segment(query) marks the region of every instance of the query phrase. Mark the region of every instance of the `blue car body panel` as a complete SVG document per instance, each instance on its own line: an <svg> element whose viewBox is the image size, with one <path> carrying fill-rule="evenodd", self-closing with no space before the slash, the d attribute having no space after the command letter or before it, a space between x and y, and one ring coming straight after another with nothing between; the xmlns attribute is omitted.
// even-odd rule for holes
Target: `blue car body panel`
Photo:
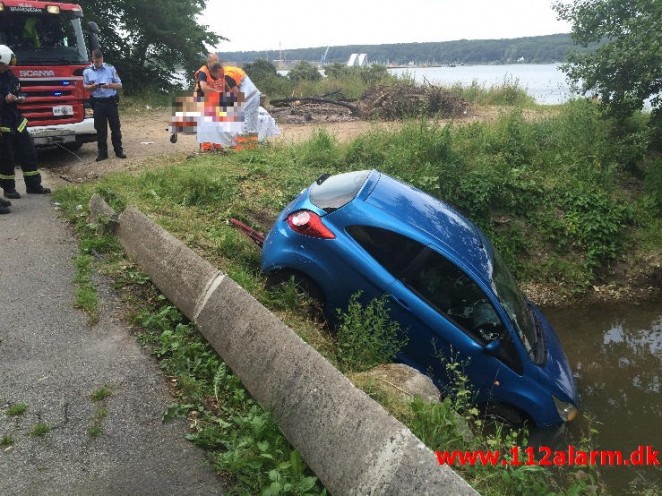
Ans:
<svg viewBox="0 0 662 496"><path fill-rule="evenodd" d="M316 282L324 294L329 319L335 317L334 309L344 309L350 297L360 289L364 302L387 295L391 318L399 322L409 337L408 345L397 358L427 374L441 387L447 385L446 368L440 357L461 360L464 371L477 391L477 402L503 402L524 411L537 425L553 425L561 422L552 397L577 405L576 389L570 368L554 330L538 309L531 305L532 312L545 345L545 358L537 365L530 358L495 290L492 280L494 253L490 242L476 226L451 206L391 177L372 170L354 198L338 208L324 210L311 201L310 188L303 191L283 210L265 239L262 255L262 268L265 273L286 269L301 272ZM460 268L482 289L512 337L512 352L517 354L522 370L517 370L492 354L460 327L421 298L386 269L348 233L348 227L366 225L391 231L414 240L440 254ZM289 214L303 209L318 213L326 227L334 233L336 239L320 239L296 233L287 224Z"/></svg>

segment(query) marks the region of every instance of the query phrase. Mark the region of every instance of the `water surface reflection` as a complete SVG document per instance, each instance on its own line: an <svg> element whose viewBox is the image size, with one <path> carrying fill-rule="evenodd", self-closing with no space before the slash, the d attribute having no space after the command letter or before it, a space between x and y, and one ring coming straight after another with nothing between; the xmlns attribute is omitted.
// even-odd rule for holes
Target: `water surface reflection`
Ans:
<svg viewBox="0 0 662 496"><path fill-rule="evenodd" d="M662 399L660 395L662 368L662 303L634 306L618 305L568 309L546 309L545 313L556 329L576 377L582 410L596 420L598 432L594 440L596 449L630 451L641 445L651 445L662 451ZM601 468L612 494L620 494L634 481L662 486L662 472L660 468L628 467ZM582 425L582 421L570 426L570 433L575 434Z"/></svg>

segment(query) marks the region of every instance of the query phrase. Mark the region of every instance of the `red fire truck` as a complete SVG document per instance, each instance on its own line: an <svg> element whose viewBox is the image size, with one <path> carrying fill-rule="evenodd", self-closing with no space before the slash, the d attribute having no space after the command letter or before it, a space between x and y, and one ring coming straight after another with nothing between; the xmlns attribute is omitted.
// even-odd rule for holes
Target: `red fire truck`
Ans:
<svg viewBox="0 0 662 496"><path fill-rule="evenodd" d="M50 1L0 0L0 44L10 46L17 58L17 66L11 69L20 80L27 101L18 107L29 122L29 130L37 146L64 146L72 150L78 149L83 143L97 140L91 110L88 103L89 93L84 90L82 72L89 64L89 56L82 24L83 11L79 4ZM89 23L88 37L92 49L98 47L97 37L98 29L95 23Z"/></svg>

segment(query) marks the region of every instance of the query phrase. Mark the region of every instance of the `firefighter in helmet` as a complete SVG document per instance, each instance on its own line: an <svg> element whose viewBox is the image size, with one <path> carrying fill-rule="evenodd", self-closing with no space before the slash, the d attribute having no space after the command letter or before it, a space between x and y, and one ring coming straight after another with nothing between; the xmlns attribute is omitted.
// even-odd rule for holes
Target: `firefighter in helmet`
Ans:
<svg viewBox="0 0 662 496"><path fill-rule="evenodd" d="M37 167L37 154L31 137L27 130L28 121L21 113L17 105L25 101L18 78L11 72L11 66L16 64L16 59L12 50L4 45L0 45L0 184L6 198L18 199L21 195L15 190L14 159L20 164L22 171L27 193L36 194L49 194L51 189L41 186L41 176Z"/></svg>

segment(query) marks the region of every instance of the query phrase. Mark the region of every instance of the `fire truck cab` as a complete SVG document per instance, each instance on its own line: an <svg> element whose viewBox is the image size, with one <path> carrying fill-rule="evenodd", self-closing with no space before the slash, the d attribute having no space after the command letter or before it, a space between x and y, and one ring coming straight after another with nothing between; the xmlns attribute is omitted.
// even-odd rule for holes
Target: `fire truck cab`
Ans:
<svg viewBox="0 0 662 496"><path fill-rule="evenodd" d="M83 11L79 4L50 1L0 0L0 44L10 46L17 58L17 66L11 69L19 79L26 101L18 107L29 122L28 129L37 147L58 145L77 150L83 143L95 141L96 137L89 100L89 93L83 89L83 71L89 64L89 57L82 25ZM93 39L96 44L96 33Z"/></svg>

